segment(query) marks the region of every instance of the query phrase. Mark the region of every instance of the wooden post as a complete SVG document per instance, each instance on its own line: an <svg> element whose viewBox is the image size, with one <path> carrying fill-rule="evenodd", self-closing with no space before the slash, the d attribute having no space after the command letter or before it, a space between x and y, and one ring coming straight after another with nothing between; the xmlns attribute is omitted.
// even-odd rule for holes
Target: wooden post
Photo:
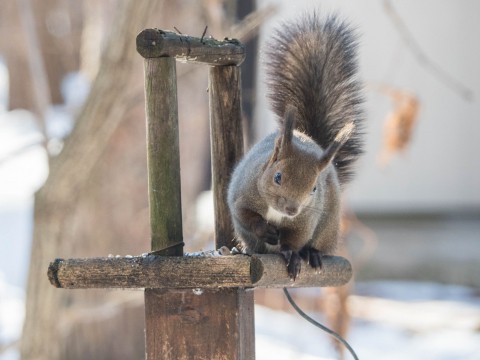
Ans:
<svg viewBox="0 0 480 360"><path fill-rule="evenodd" d="M174 58L165 57L159 58L145 59L145 82L147 133L147 154L149 199L151 238L151 247L153 252L164 255L183 255L183 247L180 180L179 147L177 98L176 83L176 63ZM157 289L145 288L146 358L151 360L170 359L185 359L165 347L166 343L175 348L176 342L182 338L173 331L176 321L175 317L169 317L168 313L158 313L157 309L164 308L167 304L173 308L183 305L177 301L175 290L168 290L162 291ZM176 310L172 309L173 315Z"/></svg>
<svg viewBox="0 0 480 360"><path fill-rule="evenodd" d="M209 73L209 87L211 142L212 176L215 222L215 244L217 249L225 245L231 249L234 245L233 241L234 237L230 214L227 203L227 189L230 177L234 167L243 155L243 141L241 103L240 68L234 65L211 67ZM227 359L242 359L246 360L255 359L254 300L253 291L242 288L235 288L230 290L222 290L217 293L211 293L212 299L215 298L217 303L227 303L236 304L236 308L226 309L225 325L227 329L233 329L233 337L228 338L228 345L223 355Z"/></svg>
<svg viewBox="0 0 480 360"><path fill-rule="evenodd" d="M147 132L147 156L149 201L151 236L151 250L159 255L178 256L183 255L183 245L181 199L179 142L177 90L176 75L176 62L173 57L145 59L145 81Z"/></svg>
<svg viewBox="0 0 480 360"><path fill-rule="evenodd" d="M209 91L210 111L211 149L212 179L214 200L215 230L215 242L217 249L225 245L231 249L235 244L233 240L233 229L227 202L227 191L229 180L235 166L243 155L243 139L241 105L240 68L236 66L217 66L209 68Z"/></svg>

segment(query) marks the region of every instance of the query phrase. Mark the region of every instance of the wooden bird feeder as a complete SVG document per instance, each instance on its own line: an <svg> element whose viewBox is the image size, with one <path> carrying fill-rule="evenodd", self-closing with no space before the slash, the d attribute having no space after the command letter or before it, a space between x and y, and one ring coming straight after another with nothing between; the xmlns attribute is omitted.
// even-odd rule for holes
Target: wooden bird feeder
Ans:
<svg viewBox="0 0 480 360"><path fill-rule="evenodd" d="M348 282L352 274L351 264L345 259L337 256L324 257L322 271L317 273L305 263L299 276L294 283L289 278L283 258L279 255L184 256L182 228L176 71L176 61L201 63L209 65L209 87L212 169L215 217L215 248L233 247L233 234L229 211L226 202L226 191L229 178L235 165L243 155L243 141L241 119L240 65L245 57L245 46L236 40L226 39L222 41L192 37L155 29L146 29L137 36L137 50L144 58L147 131L149 198L151 233L151 253L139 256L75 259L57 259L50 264L48 274L51 284L59 288L75 289L82 288L145 288L146 357L150 360L209 359L236 359L251 360L255 358L254 309L253 289L257 287L308 287L339 286Z"/></svg>

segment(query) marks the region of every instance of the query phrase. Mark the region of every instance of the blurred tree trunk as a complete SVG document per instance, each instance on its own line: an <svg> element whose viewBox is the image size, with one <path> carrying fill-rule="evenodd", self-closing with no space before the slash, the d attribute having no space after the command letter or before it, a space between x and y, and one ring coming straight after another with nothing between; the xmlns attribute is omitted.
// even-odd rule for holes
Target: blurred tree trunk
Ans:
<svg viewBox="0 0 480 360"><path fill-rule="evenodd" d="M114 243L111 239L97 238L88 242L79 241L79 237L100 225L95 224L95 220L87 224L77 216L83 212L96 214L95 203L86 203L82 197L89 192L89 186L95 186L90 181L97 179L94 170L118 127L132 107L135 94L141 93L142 85L141 80L132 83L132 74L141 73L142 63L135 51L135 36L144 27L147 18L154 8L157 2L153 0L138 2L131 0L121 0L115 12L110 38L103 57L100 71L94 83L89 97L72 133L66 142L64 149L59 156L51 160L49 177L45 185L35 196L35 223L26 304L26 316L21 347L21 355L23 359L59 359L64 350L65 338L71 325L68 310L77 295L91 296L83 293L68 292L56 289L49 284L46 274L48 263L57 257L92 255L92 241L101 244ZM123 206L122 201L128 202L129 196L110 204L110 215L117 210L116 206ZM117 179L111 178L107 181L113 185ZM126 188L123 192L134 191L135 188ZM82 339L77 339L82 352ZM131 150L126 148L123 152L127 153ZM143 203L145 208L146 191ZM109 251L116 251L115 246ZM129 221L134 224L135 218ZM98 250L104 250L99 245Z"/></svg>
<svg viewBox="0 0 480 360"><path fill-rule="evenodd" d="M55 104L63 103L64 100L61 93L61 81L68 72L77 71L79 67L79 46L83 17L81 3L64 0L8 0L2 2L2 7L0 13L0 51L5 58L9 69L10 85L9 109L23 108L43 116L44 111L41 107L50 104L50 100ZM43 61L42 68L46 76L45 86L40 89L33 85L37 74L32 74L31 62L36 60L31 52L35 50L39 51ZM38 95L34 92L39 90L47 94L40 94L48 99L49 104L38 104ZM31 18L25 14L27 8L30 12ZM32 49L32 44L38 49Z"/></svg>
<svg viewBox="0 0 480 360"><path fill-rule="evenodd" d="M52 104L60 104L64 102L63 96L61 92L61 84L64 77L67 73L79 70L79 55L81 32L83 20L82 2L63 0L27 0L30 4L35 18L35 32L39 43L41 54L43 58L50 94Z"/></svg>
<svg viewBox="0 0 480 360"><path fill-rule="evenodd" d="M183 32L201 36L204 26L202 4L192 0L178 4L174 2L121 0L110 2L114 12L109 16L112 22L99 70L86 103L73 131L59 156L51 160L49 179L35 197L35 226L26 302L26 318L20 354L24 360L35 359L131 359L144 357L144 325L143 292L94 290L74 291L56 289L49 284L46 274L49 262L58 257L106 256L110 254L138 254L149 250L144 101L143 92L143 59L135 52L135 37L145 27L171 28L177 25ZM180 144L182 169L182 199L184 216L188 217L198 192L206 188L205 180L210 170L206 160L209 155L209 130L207 108L207 68L202 66L178 65L179 87ZM185 228L185 239L195 232L194 225Z"/></svg>

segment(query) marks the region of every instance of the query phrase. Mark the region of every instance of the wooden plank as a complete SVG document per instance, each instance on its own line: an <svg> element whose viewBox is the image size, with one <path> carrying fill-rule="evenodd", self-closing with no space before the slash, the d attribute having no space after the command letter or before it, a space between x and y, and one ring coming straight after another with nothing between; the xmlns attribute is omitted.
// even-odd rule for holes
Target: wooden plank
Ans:
<svg viewBox="0 0 480 360"><path fill-rule="evenodd" d="M286 270L284 259L279 255L247 255L226 256L189 256L179 257L146 255L148 256L74 259L58 259L50 264L48 274L51 284L59 288L79 289L92 288L156 288L160 289L189 288L217 289L238 287L243 288L266 287L276 288L289 287L313 287L340 286L346 284L352 276L352 269L349 262L345 259L340 257L324 257L322 271L317 272L307 264L303 263L302 270L295 282L291 281Z"/></svg>
<svg viewBox="0 0 480 360"><path fill-rule="evenodd" d="M223 360L240 359L251 360L254 353L254 332L247 326L253 322L253 291L238 291L238 289L224 289L220 291L210 290L199 291L174 289L169 290L149 289L146 292L146 319L147 329L151 330L146 333L147 343L153 344L147 350L147 359L183 360L196 359Z"/></svg>
<svg viewBox="0 0 480 360"><path fill-rule="evenodd" d="M245 57L245 46L237 40L233 39L227 39L219 41L209 37L200 38L157 29L145 29L137 37L136 41L137 51L145 58L171 57L183 62L187 62L202 63L210 65L238 65L242 63Z"/></svg>
<svg viewBox="0 0 480 360"><path fill-rule="evenodd" d="M147 129L147 156L149 201L152 251L165 255L179 256L183 254L183 241L182 226L179 149L178 116L176 75L176 64L173 58L145 59L145 85Z"/></svg>

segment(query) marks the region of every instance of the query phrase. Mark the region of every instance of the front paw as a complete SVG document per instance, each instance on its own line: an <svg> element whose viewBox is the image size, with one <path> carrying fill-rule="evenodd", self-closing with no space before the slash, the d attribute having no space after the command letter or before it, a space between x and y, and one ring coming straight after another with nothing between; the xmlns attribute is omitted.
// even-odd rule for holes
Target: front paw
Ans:
<svg viewBox="0 0 480 360"><path fill-rule="evenodd" d="M261 240L271 245L277 245L279 241L279 231L274 225L270 224L265 221L259 221L255 226L254 232L257 237Z"/></svg>
<svg viewBox="0 0 480 360"><path fill-rule="evenodd" d="M280 252L284 258L286 262L288 275L292 281L295 281L301 270L301 258L298 252L287 248L282 248Z"/></svg>
<svg viewBox="0 0 480 360"><path fill-rule="evenodd" d="M309 265L317 271L321 270L322 266L321 253L316 249L310 246L306 245L301 249L299 253L300 257L306 261Z"/></svg>

